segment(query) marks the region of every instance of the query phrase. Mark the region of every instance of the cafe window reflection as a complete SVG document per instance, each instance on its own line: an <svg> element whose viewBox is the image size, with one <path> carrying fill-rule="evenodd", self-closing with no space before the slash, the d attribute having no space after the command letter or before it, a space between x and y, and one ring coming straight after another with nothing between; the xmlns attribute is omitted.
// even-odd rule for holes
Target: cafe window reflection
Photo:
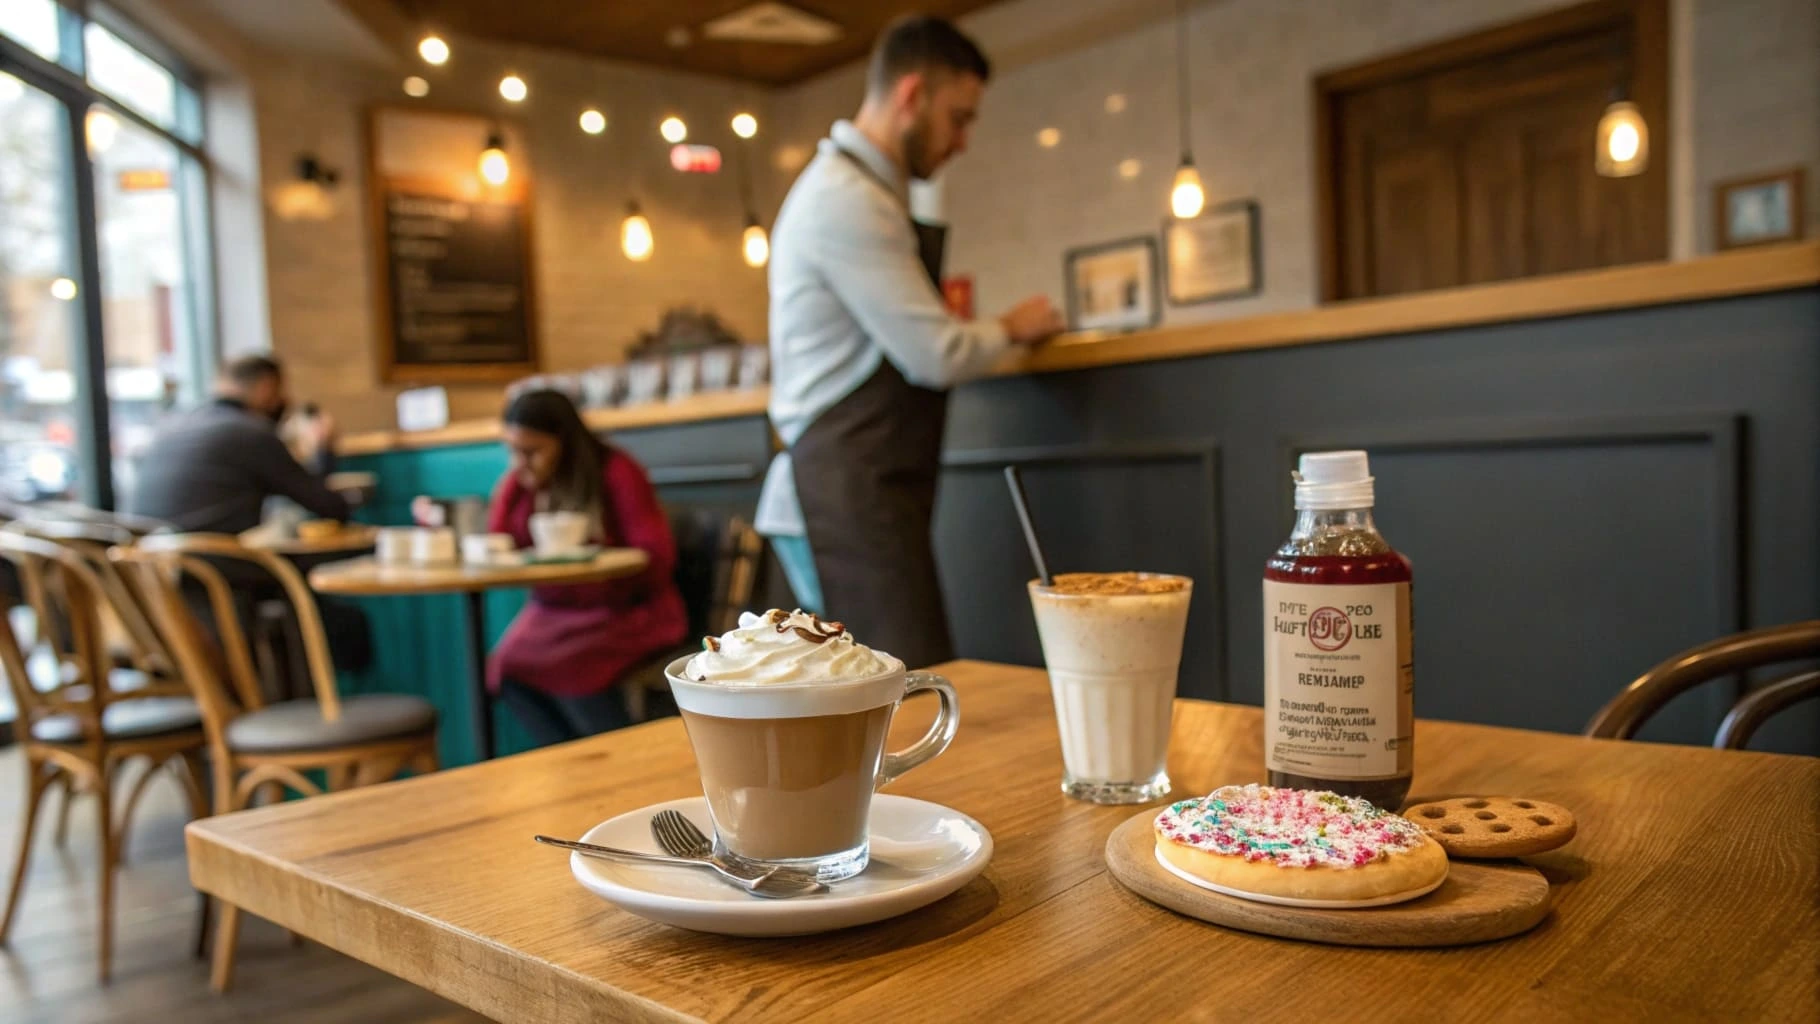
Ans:
<svg viewBox="0 0 1820 1024"><path fill-rule="evenodd" d="M199 397L215 348L206 223L207 193L199 98L193 78L150 37L110 15L104 25L52 0L8 0L0 6L0 36L12 44L5 74L0 72L0 443L0 499L14 504L67 499L118 507L132 492L134 454L147 442L156 420L179 400ZM83 266L83 237L92 237L98 266ZM93 189L74 187L85 154Z"/></svg>

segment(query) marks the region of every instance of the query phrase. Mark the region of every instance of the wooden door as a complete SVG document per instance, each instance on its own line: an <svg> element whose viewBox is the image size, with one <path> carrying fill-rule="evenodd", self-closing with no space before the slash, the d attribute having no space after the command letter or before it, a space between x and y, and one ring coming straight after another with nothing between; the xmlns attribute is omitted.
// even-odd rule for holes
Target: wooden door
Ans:
<svg viewBox="0 0 1820 1024"><path fill-rule="evenodd" d="M1603 0L1323 77L1318 86L1322 123L1325 299L1370 297L1663 258L1667 251L1665 26L1663 0ZM1651 130L1653 159L1645 174L1623 179L1601 178L1594 170L1594 131L1615 84L1626 81Z"/></svg>

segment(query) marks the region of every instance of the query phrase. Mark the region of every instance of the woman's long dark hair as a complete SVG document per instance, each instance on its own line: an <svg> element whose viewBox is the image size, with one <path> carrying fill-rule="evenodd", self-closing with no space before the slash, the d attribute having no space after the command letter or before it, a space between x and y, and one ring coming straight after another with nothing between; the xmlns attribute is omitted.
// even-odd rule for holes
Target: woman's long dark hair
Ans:
<svg viewBox="0 0 1820 1024"><path fill-rule="evenodd" d="M556 469L547 485L548 510L583 512L597 522L606 516L607 524L617 534L617 524L613 522L613 510L603 494L603 471L611 448L590 432L571 400L560 391L543 389L523 392L512 399L503 413L503 423L550 435L558 440L561 450Z"/></svg>

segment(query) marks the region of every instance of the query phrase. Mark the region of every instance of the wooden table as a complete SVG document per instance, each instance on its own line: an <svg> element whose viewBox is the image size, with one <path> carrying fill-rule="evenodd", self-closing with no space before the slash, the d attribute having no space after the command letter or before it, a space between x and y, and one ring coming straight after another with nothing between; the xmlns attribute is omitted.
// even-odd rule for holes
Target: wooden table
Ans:
<svg viewBox="0 0 1820 1024"><path fill-rule="evenodd" d="M458 593L465 595L464 610L473 675L470 686L477 758L490 761L494 754L493 706L486 689L487 644L484 623L484 595L487 590L595 582L637 574L649 564L645 551L633 548L608 548L589 561L533 564L477 566L459 563L446 565L382 564L367 556L320 566L309 573L309 583L318 593L349 596L383 596Z"/></svg>
<svg viewBox="0 0 1820 1024"><path fill-rule="evenodd" d="M347 556L371 551L376 545L377 527L357 524L351 524L329 536L308 540L296 537L274 538L256 528L246 531L239 535L240 542L248 547L296 558L314 558L322 556Z"/></svg>
<svg viewBox="0 0 1820 1024"><path fill-rule="evenodd" d="M895 921L803 940L735 940L648 924L593 897L570 878L567 857L531 843L534 832L576 836L608 816L700 792L682 726L672 719L419 779L196 822L187 829L191 878L198 887L501 1021L800 1020L897 1021L1421 1019L1534 1021L1719 1017L1746 1020L1815 1020L1820 1013L1820 833L1820 760L1612 741L1440 722L1419 723L1415 798L1466 792L1519 794L1564 803L1578 814L1580 834L1568 847L1533 860L1560 883L1554 914L1528 935L1476 947L1436 950L1334 948L1228 931L1175 915L1128 893L1103 871L1102 843L1135 809L1084 805L1059 795L1060 754L1045 677L1035 670L961 661L945 667L962 694L962 726L952 749L893 788L967 811L994 832L996 857L981 877L944 901ZM1259 777L1261 717L1255 708L1181 701L1175 718L1170 768L1183 794ZM893 736L906 743L932 712L912 703Z"/></svg>

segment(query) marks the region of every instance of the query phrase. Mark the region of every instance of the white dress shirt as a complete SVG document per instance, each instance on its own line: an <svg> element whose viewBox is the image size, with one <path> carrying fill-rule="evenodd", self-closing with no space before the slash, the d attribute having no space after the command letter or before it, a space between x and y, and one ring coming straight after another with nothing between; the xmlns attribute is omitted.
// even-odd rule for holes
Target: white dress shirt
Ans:
<svg viewBox="0 0 1820 1024"><path fill-rule="evenodd" d="M848 121L838 121L788 193L774 226L769 271L769 341L772 371L769 417L786 447L796 442L818 416L863 385L887 358L911 384L942 390L980 375L1010 344L997 320L965 321L950 314L920 259L916 235L908 214L908 176ZM768 536L802 536L804 527L787 450L774 458L763 486L755 526ZM870 175L840 153L843 148L865 164Z"/></svg>

